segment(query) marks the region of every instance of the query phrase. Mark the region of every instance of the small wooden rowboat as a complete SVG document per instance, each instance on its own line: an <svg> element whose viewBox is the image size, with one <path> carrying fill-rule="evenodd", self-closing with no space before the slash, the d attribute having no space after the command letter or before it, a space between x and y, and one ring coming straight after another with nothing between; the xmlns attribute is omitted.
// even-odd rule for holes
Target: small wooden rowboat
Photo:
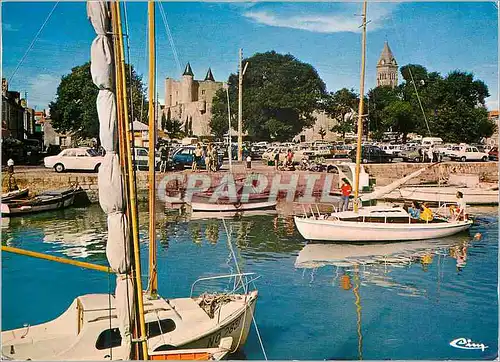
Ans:
<svg viewBox="0 0 500 362"><path fill-rule="evenodd" d="M193 197L193 201L189 203L193 211L198 211L237 212L253 210L258 210L273 209L277 206L277 201L269 198L269 195L264 194L262 195L249 195L248 200L242 201L241 195L238 195L236 201L225 198L220 198L213 202L211 200L211 195L197 195Z"/></svg>
<svg viewBox="0 0 500 362"><path fill-rule="evenodd" d="M29 199L12 199L6 203L2 202L1 205L1 214L3 217L7 217L20 215L44 211L55 210L65 208L73 204L76 193L82 192L81 188L70 187L70 188L48 191L42 193Z"/></svg>
<svg viewBox="0 0 500 362"><path fill-rule="evenodd" d="M27 197L29 192L29 188L23 188L25 189L20 189L1 194L3 195L2 196L1 201L3 202L7 202L16 199L23 199Z"/></svg>

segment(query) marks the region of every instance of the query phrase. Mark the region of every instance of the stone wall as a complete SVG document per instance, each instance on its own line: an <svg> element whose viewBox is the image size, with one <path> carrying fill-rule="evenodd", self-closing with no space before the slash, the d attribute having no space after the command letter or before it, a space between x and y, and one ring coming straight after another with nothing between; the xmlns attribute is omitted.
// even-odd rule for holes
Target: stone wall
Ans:
<svg viewBox="0 0 500 362"><path fill-rule="evenodd" d="M493 182L498 182L499 178L498 162L468 162L464 163L454 162L445 162L429 169L422 173L421 176L410 181L409 184L430 183L437 183L440 177L442 181L447 179L450 173L457 174L479 174L480 181ZM416 164L404 163L388 163L386 164L370 164L364 165L366 172L376 179L377 185L382 186L389 184L393 181L404 177L409 174L416 171L421 168L423 164L415 163Z"/></svg>
<svg viewBox="0 0 500 362"><path fill-rule="evenodd" d="M16 180L19 187L29 187L33 194L48 190L61 188L76 184L80 185L87 193L92 202L98 202L98 186L97 173L68 173L58 174L51 170L23 170L15 173ZM303 195L312 177L316 177L313 190L313 195L320 195L325 185L331 185L330 191L338 191L338 179L335 175L323 173L314 173L301 171L291 172L277 172L272 167L260 166L248 171L242 167L236 167L233 176L235 180L243 180L253 173L260 174L266 179L268 184L265 190L269 191L273 181L282 184L285 189L288 183L297 182L295 198ZM450 162L435 166L426 171L419 177L409 182L414 184L423 183L437 183L440 176L442 181L447 179L450 173L461 174L479 174L481 181L498 182L498 162L480 163L464 163ZM363 165L371 177L375 177L377 186L384 186L419 169L423 164L392 163L386 164ZM164 177L178 177L182 180L176 183L176 181L164 182L163 186L168 195L174 196L187 188L187 176L192 175L201 178L208 176L210 185L215 188L227 173L219 172L209 174L205 172L195 173L187 171L176 173L156 174L157 190ZM137 186L139 201L147 200L148 187L148 173L140 170L137 174ZM279 193L281 198L286 198L286 190ZM327 175L330 175L331 179L325 181Z"/></svg>

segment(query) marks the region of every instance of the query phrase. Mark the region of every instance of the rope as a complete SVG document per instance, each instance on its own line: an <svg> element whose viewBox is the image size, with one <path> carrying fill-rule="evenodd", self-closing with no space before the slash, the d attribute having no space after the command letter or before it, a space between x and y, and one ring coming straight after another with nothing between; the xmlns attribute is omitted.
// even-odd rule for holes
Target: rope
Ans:
<svg viewBox="0 0 500 362"><path fill-rule="evenodd" d="M45 26L59 3L59 1L57 1L54 5L52 9L39 29L31 43L21 59L14 70L13 73L8 80L8 83L11 83L12 79L26 58L28 54L34 45L42 31Z"/></svg>
<svg viewBox="0 0 500 362"><path fill-rule="evenodd" d="M223 223L226 233L228 242L230 249L238 274L240 274L240 281L242 284L245 294L247 293L247 286L243 282L243 277L241 276L241 272L232 244L231 239L231 235L229 232L224 218L222 218ZM259 341L265 360L267 360L267 355L261 338L259 329L255 320L254 313L250 311L252 319ZM251 308L245 308L244 313L243 321L242 323L243 327L241 329L240 334L237 345L234 350L230 351L230 353L236 352L240 345L244 329L246 318L247 310Z"/></svg>
<svg viewBox="0 0 500 362"><path fill-rule="evenodd" d="M415 83L411 69L411 65L410 67L408 67L409 72L415 92L416 92L417 99L424 118L429 135L431 137L431 133L427 118L423 108L423 106ZM401 35L397 31L395 22L393 16L390 16L393 26L396 31L395 32L398 38L399 44L400 46L405 47L401 45L405 43L403 43Z"/></svg>
<svg viewBox="0 0 500 362"><path fill-rule="evenodd" d="M161 2L160 1L159 6L160 12L165 28L172 50L174 57L179 73L183 72L182 71L178 55L173 38L167 19L166 14L163 7L163 3Z"/></svg>

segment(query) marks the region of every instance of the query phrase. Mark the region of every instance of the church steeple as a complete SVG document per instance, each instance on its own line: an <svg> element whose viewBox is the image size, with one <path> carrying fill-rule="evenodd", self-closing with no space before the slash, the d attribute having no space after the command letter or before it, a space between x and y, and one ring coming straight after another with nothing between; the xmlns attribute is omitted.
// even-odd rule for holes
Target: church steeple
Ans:
<svg viewBox="0 0 500 362"><path fill-rule="evenodd" d="M188 62L184 71L183 76L194 76L194 75L189 62Z"/></svg>
<svg viewBox="0 0 500 362"><path fill-rule="evenodd" d="M398 85L398 65L394 56L389 46L387 41L385 41L384 46L376 66L377 70L377 86L389 86L393 88Z"/></svg>
<svg viewBox="0 0 500 362"><path fill-rule="evenodd" d="M215 80L210 67L209 66L205 79L205 81L215 81Z"/></svg>
<svg viewBox="0 0 500 362"><path fill-rule="evenodd" d="M397 65L397 63L387 41L385 41L383 50L378 61L377 65Z"/></svg>

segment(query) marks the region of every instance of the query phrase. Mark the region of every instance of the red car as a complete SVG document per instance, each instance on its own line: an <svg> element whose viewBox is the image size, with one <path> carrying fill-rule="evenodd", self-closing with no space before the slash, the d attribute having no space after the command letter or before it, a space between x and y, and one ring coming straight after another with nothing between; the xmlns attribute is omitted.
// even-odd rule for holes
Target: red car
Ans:
<svg viewBox="0 0 500 362"><path fill-rule="evenodd" d="M498 147L494 147L489 151L488 155L489 159L494 161L498 161Z"/></svg>

